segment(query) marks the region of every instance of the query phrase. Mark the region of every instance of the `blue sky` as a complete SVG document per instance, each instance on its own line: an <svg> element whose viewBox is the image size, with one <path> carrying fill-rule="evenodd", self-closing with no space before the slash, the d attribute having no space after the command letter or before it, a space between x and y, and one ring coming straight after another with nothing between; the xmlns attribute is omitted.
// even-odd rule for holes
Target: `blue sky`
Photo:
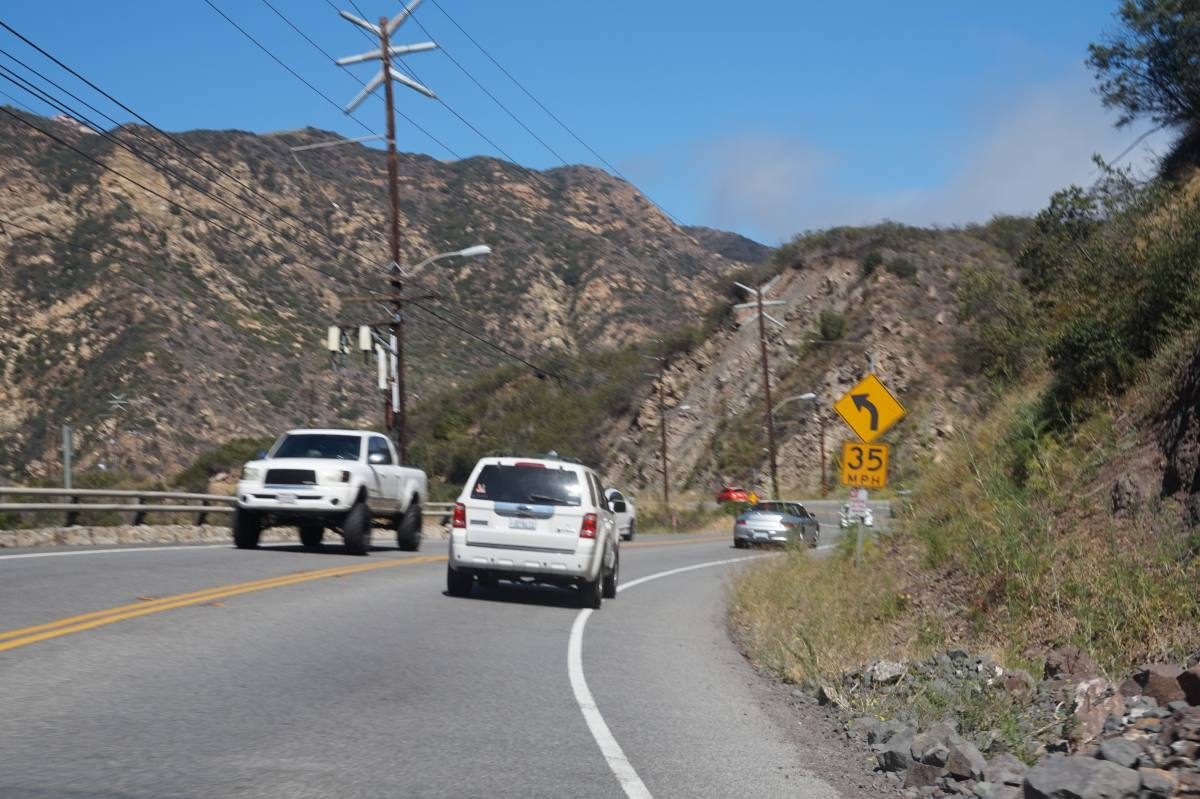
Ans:
<svg viewBox="0 0 1200 799"><path fill-rule="evenodd" d="M990 4L943 0L840 3L767 0L728 3L664 0L481 2L438 0L443 8L580 136L682 222L734 229L773 245L804 229L890 218L918 224L953 224L986 219L995 212L1034 212L1056 187L1093 179L1092 152L1114 157L1148 126L1114 130L1083 64L1088 43L1113 27L1114 0L1013 0ZM313 125L357 137L365 132L273 62L201 0L9 1L0 18L158 124L168 129L233 128L265 132ZM412 69L456 110L519 162L542 169L560 163L471 82L442 52L410 56ZM596 160L521 93L430 1L416 15L434 39L570 163ZM358 85L293 31L261 0L211 0L294 69L339 103L350 99ZM269 0L291 21L335 57L367 49L369 43L324 0ZM500 155L436 101L404 91L402 109L460 155ZM400 120L397 134L402 148L450 159L449 153ZM2 30L0 46L59 80L63 76ZM395 0L354 0L372 18L398 11ZM369 126L382 131L382 103L369 99L358 114ZM1165 143L1153 136L1131 158L1142 165ZM426 33L410 22L399 31L399 42L424 41ZM350 67L365 80L371 66ZM8 83L0 89L25 101Z"/></svg>

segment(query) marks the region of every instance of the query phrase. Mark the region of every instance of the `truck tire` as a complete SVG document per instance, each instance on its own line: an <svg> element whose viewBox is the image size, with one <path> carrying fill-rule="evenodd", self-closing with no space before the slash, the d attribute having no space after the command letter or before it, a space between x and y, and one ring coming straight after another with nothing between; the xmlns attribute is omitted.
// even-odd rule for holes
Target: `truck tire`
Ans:
<svg viewBox="0 0 1200 799"><path fill-rule="evenodd" d="M815 548L819 545L820 539L820 526L818 524L809 535L807 542L809 548Z"/></svg>
<svg viewBox="0 0 1200 799"><path fill-rule="evenodd" d="M405 513L396 518L397 547L403 551L416 551L420 548L422 527L422 509L418 502L412 501Z"/></svg>
<svg viewBox="0 0 1200 799"><path fill-rule="evenodd" d="M582 581L579 585L579 603L581 608L589 608L595 610L600 609L602 602L602 591L603 575L598 575L596 580L592 581Z"/></svg>
<svg viewBox="0 0 1200 799"><path fill-rule="evenodd" d="M370 513L364 501L358 500L347 514L342 523L342 533L348 553L354 555L366 555L370 547L372 530Z"/></svg>
<svg viewBox="0 0 1200 799"><path fill-rule="evenodd" d="M459 597L465 597L470 594L474 580L470 572L456 570L448 566L447 569L447 593L452 596Z"/></svg>
<svg viewBox="0 0 1200 799"><path fill-rule="evenodd" d="M317 548L321 545L324 533L324 525L319 522L307 522L299 525L299 534L302 545L306 548L311 549Z"/></svg>
<svg viewBox="0 0 1200 799"><path fill-rule="evenodd" d="M262 529L262 519L259 513L241 508L237 508L234 515L233 526L233 535L235 546L241 549L253 549L258 547Z"/></svg>
<svg viewBox="0 0 1200 799"><path fill-rule="evenodd" d="M603 599L615 599L617 595L619 576L619 550L615 555L613 567L603 578L602 595Z"/></svg>

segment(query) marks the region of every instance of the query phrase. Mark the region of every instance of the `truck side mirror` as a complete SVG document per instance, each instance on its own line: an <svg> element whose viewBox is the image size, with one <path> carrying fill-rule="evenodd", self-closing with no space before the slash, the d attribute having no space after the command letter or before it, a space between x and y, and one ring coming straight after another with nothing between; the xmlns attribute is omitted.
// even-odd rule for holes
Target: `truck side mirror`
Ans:
<svg viewBox="0 0 1200 799"><path fill-rule="evenodd" d="M627 506L625 500L614 500L611 504L611 511L615 513L623 513L627 512Z"/></svg>
<svg viewBox="0 0 1200 799"><path fill-rule="evenodd" d="M380 452L372 452L368 454L368 463L374 465L379 465L387 463L387 458L385 454Z"/></svg>
<svg viewBox="0 0 1200 799"><path fill-rule="evenodd" d="M255 460L264 460L267 456L267 451L263 450L258 450L254 455Z"/></svg>

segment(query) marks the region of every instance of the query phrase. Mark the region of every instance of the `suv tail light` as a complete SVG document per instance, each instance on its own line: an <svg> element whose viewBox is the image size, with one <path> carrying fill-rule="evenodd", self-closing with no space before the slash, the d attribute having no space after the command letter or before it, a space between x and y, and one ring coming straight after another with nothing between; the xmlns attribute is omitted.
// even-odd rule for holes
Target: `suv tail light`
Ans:
<svg viewBox="0 0 1200 799"><path fill-rule="evenodd" d="M591 539L595 539L597 532L597 514L593 513L588 513L583 516L580 533L580 538Z"/></svg>
<svg viewBox="0 0 1200 799"><path fill-rule="evenodd" d="M458 529L466 529L466 515L464 503L458 502L454 505L452 527Z"/></svg>

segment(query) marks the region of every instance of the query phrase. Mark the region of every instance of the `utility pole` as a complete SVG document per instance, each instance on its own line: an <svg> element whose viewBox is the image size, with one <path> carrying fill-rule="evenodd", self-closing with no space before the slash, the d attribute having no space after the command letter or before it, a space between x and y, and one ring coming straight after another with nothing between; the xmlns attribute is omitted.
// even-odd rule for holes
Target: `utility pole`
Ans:
<svg viewBox="0 0 1200 799"><path fill-rule="evenodd" d="M770 321L782 328L785 324L766 313L766 306L779 306L787 304L783 301L764 301L764 291L760 288L751 288L735 281L735 285L753 296L754 302L735 305L735 309L756 308L759 334L760 355L763 381L765 416L767 432L769 462L773 496L778 499L780 495L777 470L777 456L771 395L766 327L766 322Z"/></svg>
<svg viewBox="0 0 1200 799"><path fill-rule="evenodd" d="M73 447L73 433L71 425L63 425L61 430L62 442L63 487L69 491L72 487L72 469Z"/></svg>
<svg viewBox="0 0 1200 799"><path fill-rule="evenodd" d="M345 11L338 12L344 19L379 37L381 49L339 59L335 62L341 66L377 59L382 63L379 71L345 109L347 115L382 84L385 89L388 182L390 213L389 244L389 280L391 292L390 302L393 318L390 325L393 365L393 397L391 402L385 401L385 417L396 443L399 458L402 463L406 461L408 436L407 425L404 352L404 322L400 260L398 172L396 148L393 82L399 82L431 98L436 96L431 90L392 67L392 56L434 49L438 46L433 42L396 46L390 44L391 36L419 5L422 0L413 0L392 19L381 17L377 26Z"/></svg>
<svg viewBox="0 0 1200 799"><path fill-rule="evenodd" d="M664 506L671 523L672 532L676 526L674 514L671 509L670 503L667 446L667 425L664 392L664 383L660 378L658 386L658 406L660 418L660 455L662 474L662 486Z"/></svg>
<svg viewBox="0 0 1200 799"><path fill-rule="evenodd" d="M397 397L390 430L395 438L400 463L407 463L407 423L404 348L404 322L400 260L398 168L395 141L395 121L393 81L385 78L384 82L385 92L387 147L387 161L390 215L389 244L390 254L390 282L392 293L393 322L390 331L395 347L395 381ZM379 23L380 35L381 71L386 77L391 72L391 59L387 17L381 17Z"/></svg>

